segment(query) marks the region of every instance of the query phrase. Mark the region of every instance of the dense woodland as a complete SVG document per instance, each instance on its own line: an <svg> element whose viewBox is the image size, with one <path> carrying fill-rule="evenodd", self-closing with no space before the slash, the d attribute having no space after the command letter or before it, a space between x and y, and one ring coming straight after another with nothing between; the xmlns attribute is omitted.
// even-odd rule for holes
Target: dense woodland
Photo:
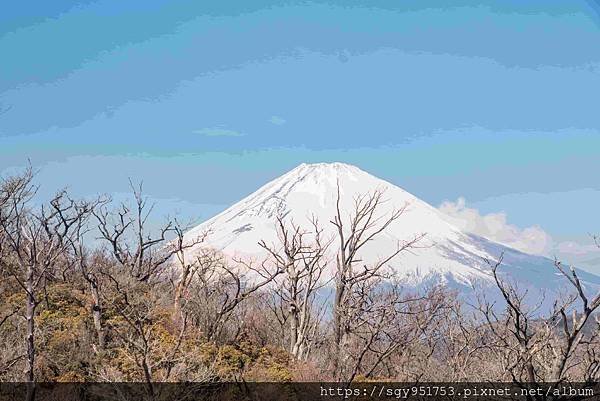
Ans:
<svg viewBox="0 0 600 401"><path fill-rule="evenodd" d="M160 230L149 230L147 221L152 210L139 186L132 186L132 204L116 204L105 198L78 200L61 190L50 201L40 204L36 196L35 173L30 168L20 174L2 178L0 189L0 381L142 381L152 394L154 383L168 381L353 381L376 380L418 381L496 381L531 382L571 380L594 382L600 379L600 324L594 311L600 307L600 294L588 299L574 270L556 261L556 270L562 274L568 295L556 301L553 315L541 318L523 302L524 294L502 279L502 257L488 263L505 303L499 308L482 298L477 305L463 305L453 293L437 286L417 293L404 290L386 266L396 257L418 246L422 237L409 238L376 264L366 265L361 261L361 249L406 211L402 209L382 217L376 213L386 194L377 192L357 198L351 215L339 212L328 221L313 221L299 226L281 219L274 221L279 233L280 244L259 243L269 256L258 261L228 259L208 248L193 256L185 250L204 242L208 232L191 241L183 239L186 228L176 220L166 221ZM333 224L338 235L325 239L322 227ZM337 272L330 280L327 270Z"/></svg>

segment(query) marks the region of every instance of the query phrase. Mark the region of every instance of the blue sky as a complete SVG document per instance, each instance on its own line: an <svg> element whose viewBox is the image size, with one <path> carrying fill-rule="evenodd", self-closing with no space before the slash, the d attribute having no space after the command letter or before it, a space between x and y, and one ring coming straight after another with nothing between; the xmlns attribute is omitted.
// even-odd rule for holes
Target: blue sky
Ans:
<svg viewBox="0 0 600 401"><path fill-rule="evenodd" d="M160 201L162 213L177 212L201 221L301 162L342 161L352 163L400 186L436 206L462 197L482 217L501 212L516 230L537 226L553 239L544 253L571 257L590 267L599 256L590 251L588 233L600 231L600 109L600 5L598 1L452 1L383 1L116 1L10 2L0 15L0 111L0 171L7 172L30 161L39 168L43 192L67 185L77 195L126 193L129 177L144 181L148 194ZM576 243L579 251L568 253L565 243Z"/></svg>

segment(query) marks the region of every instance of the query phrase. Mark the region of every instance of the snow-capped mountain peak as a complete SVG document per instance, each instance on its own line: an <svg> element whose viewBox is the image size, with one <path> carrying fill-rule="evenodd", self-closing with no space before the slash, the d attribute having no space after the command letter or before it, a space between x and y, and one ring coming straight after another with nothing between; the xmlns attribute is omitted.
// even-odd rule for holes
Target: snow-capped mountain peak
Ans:
<svg viewBox="0 0 600 401"><path fill-rule="evenodd" d="M553 262L544 257L526 254L463 231L448 222L448 218L435 208L399 187L376 177L352 165L337 162L329 163L302 164L267 184L221 213L188 232L185 236L192 238L202 232L211 231L206 243L229 256L259 258L265 257L265 251L258 245L260 241L277 244L276 220L278 216L299 226L308 226L310 219L316 219L326 235L335 235L335 228L331 222L336 213L339 190L339 207L343 217L349 218L355 208L355 203L359 197L378 191L382 192L384 201L378 209L379 216L385 216L404 208L403 214L364 248L361 256L365 263L378 261L396 247L398 243L425 234L417 249L402 254L390 261L389 266L407 285L418 286L433 282L443 282L462 289L471 288L476 282L479 286L493 285L489 269L484 259L494 260L504 253L503 270L523 288L535 288L547 291L558 290L562 282L553 267ZM600 278L583 273L590 287L600 286Z"/></svg>

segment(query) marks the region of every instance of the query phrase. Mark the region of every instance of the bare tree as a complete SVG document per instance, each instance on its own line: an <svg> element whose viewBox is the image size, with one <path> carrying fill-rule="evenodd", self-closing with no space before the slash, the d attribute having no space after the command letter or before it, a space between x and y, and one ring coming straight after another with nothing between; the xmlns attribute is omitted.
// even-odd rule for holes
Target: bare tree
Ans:
<svg viewBox="0 0 600 401"><path fill-rule="evenodd" d="M312 229L308 231L304 231L292 222L288 228L282 217L277 217L277 231L280 244L269 246L263 240L258 244L270 254L278 269L282 271L281 279L276 288L273 300L272 309L282 326L289 325L289 352L297 359L306 359L315 341L321 319L323 305L318 306L316 300L321 289L331 281L323 278L326 266L326 253L332 240L322 241L322 230L314 217L311 221ZM287 308L278 308L279 303L287 304Z"/></svg>
<svg viewBox="0 0 600 401"><path fill-rule="evenodd" d="M512 375L511 379L516 382L523 381L523 377L530 383L536 383L536 370L534 365L535 355L540 352L547 339L537 336L533 327L535 308L528 307L525 300L527 293L521 292L514 286L500 279L498 270L503 260L503 254L495 263L486 260L491 269L494 280L506 304L506 316L498 317L497 313L493 304L486 303L482 309L490 330L501 343L506 355L507 371ZM498 323L503 320L512 338L498 331L502 326ZM510 340L517 340L515 344Z"/></svg>
<svg viewBox="0 0 600 401"><path fill-rule="evenodd" d="M204 242L210 232L204 232L190 241L185 241L184 231L177 223L174 228L176 235L173 245L177 262L174 267L177 271L174 273L177 278L175 285L174 300L174 313L177 317L181 312L182 306L182 298L187 291L192 281L197 278L197 274L201 273L206 274L206 270L214 267L215 263L212 252L197 251L195 255L188 255L190 249Z"/></svg>
<svg viewBox="0 0 600 401"><path fill-rule="evenodd" d="M25 306L27 358L26 381L31 383L35 381L36 348L35 343L35 317L37 308L42 301L40 292L53 277L56 264L67 252L67 243L79 221L90 212L90 207L87 203L74 201L63 191L56 194L47 204L35 209L30 205L37 189L33 184L34 172L29 167L24 174L3 180L1 187L2 208L0 218L2 253L10 252L11 257L2 259L3 268L7 270L25 294ZM34 387L30 387L27 398L32 399L34 395Z"/></svg>
<svg viewBox="0 0 600 401"><path fill-rule="evenodd" d="M189 297L186 302L196 325L202 332L205 339L212 342L218 342L222 335L225 327L241 304L253 296L257 294L275 280L283 272L278 268L273 268L265 262L258 264L251 260L234 259L230 261L219 255L212 254L208 250L206 255L199 261L200 268L196 270L196 279L189 286ZM243 316L238 317L243 321Z"/></svg>
<svg viewBox="0 0 600 401"><path fill-rule="evenodd" d="M591 350L598 345L598 330L592 330L586 335L584 329L595 311L600 307L600 293L589 299L574 268L566 269L558 260L554 265L571 285L572 294L560 299L555 300L553 312L545 318L540 312L539 305L528 305L526 301L526 292L519 291L515 286L500 278L498 271L503 261L503 254L495 263L488 262L497 287L505 304L505 311L500 315L494 304L489 302L480 302L478 308L483 314L488 332L494 340L491 346L497 353L512 381L521 385L544 381L558 383L568 378L569 371L577 366L585 372L585 379L591 382L598 372L597 363L594 359L595 351Z"/></svg>
<svg viewBox="0 0 600 401"><path fill-rule="evenodd" d="M165 297L170 292L166 290L168 273L178 259L183 275L177 285L178 289L172 301L177 306L172 316L176 317L179 328L178 338L181 339L186 329L188 320L187 313L180 308L180 299L184 286L189 285L190 274L194 267L185 263L185 252L202 241L203 237L184 242L184 228L180 226L176 220L169 221L157 230L158 235L152 235L148 226L148 221L153 209L142 191L142 183L137 187L132 186L135 205L133 209L123 203L114 211L108 211L106 207L96 209L92 212L96 218L101 238L107 243L109 251L114 260L112 264L99 271L106 279L106 284L110 289L110 293L103 293L104 301L109 304L120 317L119 321L111 322L111 328L128 350L137 366L141 369L149 394L154 395L155 391L153 371L156 366L162 366L167 362L163 359L156 360L155 353L157 342L154 323L161 311L167 308ZM177 341L172 352L167 353L174 359L181 342ZM168 361L166 378L170 375L171 362ZM135 294L146 294L142 299Z"/></svg>
<svg viewBox="0 0 600 401"><path fill-rule="evenodd" d="M92 315L98 343L98 347L101 351L105 346L105 338L102 320L102 312L100 292L100 278L99 271L107 262L107 256L101 251L91 251L87 244L86 235L92 230L89 223L90 217L96 209L108 201L105 199L100 198L89 202L86 212L73 225L73 231L72 235L66 238L69 254L73 264L89 286L92 299L91 311Z"/></svg>
<svg viewBox="0 0 600 401"><path fill-rule="evenodd" d="M0 337L2 341L0 345L0 381L4 380L9 381L22 381L21 374L15 375L12 371L13 367L17 366L26 356L24 349L25 345L22 340L22 336L18 335L24 330L21 326L22 306L14 302L12 296L15 290L14 285L15 284L8 272L2 268L10 254L0 254ZM4 247L0 246L0 250Z"/></svg>
<svg viewBox="0 0 600 401"><path fill-rule="evenodd" d="M347 219L343 214L340 207L341 200L339 183L338 182L336 206L336 214L331 222L336 228L339 247L336 258L335 293L333 308L333 323L335 355L334 360L334 370L338 371L339 363L338 359L342 353L342 345L349 332L349 320L352 295L355 287L369 281L378 279L386 275L385 267L402 252L415 248L425 234L419 234L406 241L398 241L396 248L380 260L371 264L362 263L360 255L363 248L381 234L393 223L398 220L407 209L407 204L387 215L382 215L380 209L384 203L384 191L379 190L356 197L354 201L354 207Z"/></svg>
<svg viewBox="0 0 600 401"><path fill-rule="evenodd" d="M12 248L9 243L10 238L9 233L13 228L14 220L14 203L20 204L26 199L18 200L25 195L18 196L17 193L22 192L25 185L25 181L30 182L31 178L28 176L29 170L21 177L10 177L1 181L0 186L0 305L8 305L9 288L15 284L11 279L16 261L13 254L10 250ZM20 350L18 346L21 340L16 334L11 340L5 333L13 332L19 332L20 328L17 321L13 323L13 318L21 316L21 309L19 305L11 306L9 310L3 308L2 315L0 315L0 332L6 345L2 350L2 355L0 369L0 375L6 374L15 365L25 358L28 355ZM32 194L27 194L28 199Z"/></svg>
<svg viewBox="0 0 600 401"><path fill-rule="evenodd" d="M600 307L600 291L590 299L586 296L583 286L575 270L571 265L568 272L565 268L559 261L555 261L555 266L570 283L577 294L561 306L555 306L555 316L560 316L562 332L561 340L558 346L553 349L555 360L551 370L549 379L552 381L560 381L564 376L568 368L567 362L585 338L584 329L595 311ZM598 335L598 330L592 332L593 338L587 340L588 343L596 339ZM576 299L580 304L580 309L572 306ZM568 310L571 306L571 318L567 316ZM593 364L597 367L597 362Z"/></svg>
<svg viewBox="0 0 600 401"><path fill-rule="evenodd" d="M462 300L456 299L454 294L446 293L448 308L446 308L433 332L427 339L433 343L436 359L434 377L453 382L458 381L483 381L498 377L494 365L489 361L498 359L490 357L490 341L486 327L478 316L468 305L464 305Z"/></svg>
<svg viewBox="0 0 600 401"><path fill-rule="evenodd" d="M348 357L340 370L341 374L340 378L350 383L359 374L369 378L381 373L381 368L394 358L398 358L415 348L430 335L429 329L448 309L444 292L437 288L426 291L421 295L407 293L398 282L373 280L361 282L354 287L349 310L348 339L345 349ZM386 365L386 371L391 372L397 370Z"/></svg>
<svg viewBox="0 0 600 401"><path fill-rule="evenodd" d="M169 259L178 251L174 246L169 249L160 246L168 242L167 236L175 231L174 224L171 220L160 228L157 236L153 236L148 233L147 221L155 205L148 205L148 199L143 196L141 183L136 189L131 182L131 186L135 200L135 206L133 210L123 202L117 211L111 212L107 211L105 207L94 212L102 239L106 241L113 256L122 267L127 269L132 276L140 281L146 281L157 274L163 274Z"/></svg>

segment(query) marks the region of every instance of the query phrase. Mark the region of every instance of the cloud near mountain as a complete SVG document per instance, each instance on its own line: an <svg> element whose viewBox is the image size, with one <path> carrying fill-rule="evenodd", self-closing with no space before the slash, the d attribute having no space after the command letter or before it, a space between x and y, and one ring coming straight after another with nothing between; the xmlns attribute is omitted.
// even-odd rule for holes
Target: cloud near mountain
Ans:
<svg viewBox="0 0 600 401"><path fill-rule="evenodd" d="M592 238L579 238L575 240L568 240L558 241L538 225L522 228L509 223L507 213L501 212L483 214L476 208L468 207L465 197L460 197L455 201L445 201L437 208L447 217L447 221L461 229L521 251L528 253L542 255L584 268L596 274L600 273L597 266L600 259L600 249L594 242Z"/></svg>
<svg viewBox="0 0 600 401"><path fill-rule="evenodd" d="M554 248L552 237L539 226L531 226L522 229L514 225L508 223L506 213L501 212L485 214L481 214L478 209L467 207L465 197L460 197L455 202L449 201L445 201L439 206L439 210L443 213L448 216L449 222L463 230L468 231L494 241L527 253L543 255L548 255Z"/></svg>

